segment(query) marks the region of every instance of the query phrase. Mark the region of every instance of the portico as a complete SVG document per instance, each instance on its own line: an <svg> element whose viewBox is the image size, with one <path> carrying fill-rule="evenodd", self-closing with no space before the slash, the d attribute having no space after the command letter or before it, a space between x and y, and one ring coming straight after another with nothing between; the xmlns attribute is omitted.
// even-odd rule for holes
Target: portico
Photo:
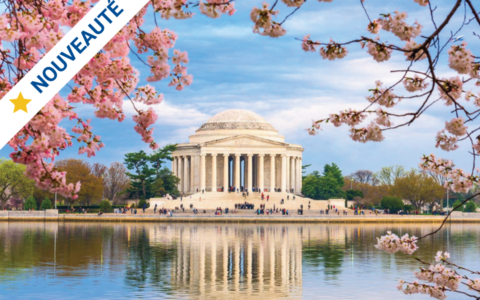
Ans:
<svg viewBox="0 0 480 300"><path fill-rule="evenodd" d="M256 190L272 192L276 191L296 193L301 193L301 172L303 148L299 145L285 143L284 137L261 117L255 113L245 110L228 110L218 114L211 118L196 131L195 135L190 136L190 143L177 144L177 150L173 153L172 170L175 175L180 178L179 190L185 194L205 191L214 192L226 192L230 189L246 190L251 191Z"/></svg>

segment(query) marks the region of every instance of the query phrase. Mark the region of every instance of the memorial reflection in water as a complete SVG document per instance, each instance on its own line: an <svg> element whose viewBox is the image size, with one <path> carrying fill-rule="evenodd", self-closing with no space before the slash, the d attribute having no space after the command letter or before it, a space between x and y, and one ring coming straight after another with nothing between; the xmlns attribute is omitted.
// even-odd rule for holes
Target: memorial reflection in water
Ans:
<svg viewBox="0 0 480 300"><path fill-rule="evenodd" d="M301 296L302 278L302 227L256 226L243 226L239 228L220 226L196 226L188 228L171 228L166 232L157 228L150 229L150 245L175 242L177 248L171 271L171 283L175 290L188 289L198 289L199 294L226 293L230 295L235 291L242 291L243 296L265 292L265 296L281 293L285 296Z"/></svg>

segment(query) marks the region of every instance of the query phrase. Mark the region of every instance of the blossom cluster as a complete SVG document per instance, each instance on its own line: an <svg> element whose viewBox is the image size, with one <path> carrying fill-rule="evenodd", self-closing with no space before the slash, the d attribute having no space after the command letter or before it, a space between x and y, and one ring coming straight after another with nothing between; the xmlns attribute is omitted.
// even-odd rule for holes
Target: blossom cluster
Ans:
<svg viewBox="0 0 480 300"><path fill-rule="evenodd" d="M420 268L420 271L414 272L414 276L419 280L427 283L421 283L417 281L410 283L400 280L397 288L405 294L426 294L436 299L447 299L446 292L458 292L471 297L476 298L476 296L468 294L462 291L458 291L461 283L469 287L469 289L480 293L480 279L469 279L466 275L461 275L454 269L446 266L453 266L468 271L468 269L463 268L450 262L450 254L446 252L438 251L435 257L437 264L433 265L426 262L421 262L430 266L427 268Z"/></svg>
<svg viewBox="0 0 480 300"><path fill-rule="evenodd" d="M470 290L474 290L475 291L480 292L480 279L472 279L474 280L468 279L466 285L468 286Z"/></svg>
<svg viewBox="0 0 480 300"><path fill-rule="evenodd" d="M446 124L445 128L452 134L458 136L462 136L466 134L467 132L467 128L464 124L464 120L465 121L463 117L459 117L457 118L453 118L450 122L446 121L445 124Z"/></svg>
<svg viewBox="0 0 480 300"><path fill-rule="evenodd" d="M368 141L381 142L384 138L381 128L376 124L372 122L365 127L361 128L351 128L350 131L350 136L352 140L360 142L365 143Z"/></svg>
<svg viewBox="0 0 480 300"><path fill-rule="evenodd" d="M144 142L149 143L152 149L157 149L158 145L154 141L152 135L155 128L148 128L152 125L158 120L158 116L151 107L146 111L139 111L138 114L133 117L134 122L138 124L134 128L136 132L140 134L143 138L142 139Z"/></svg>
<svg viewBox="0 0 480 300"><path fill-rule="evenodd" d="M435 265L430 265L430 269L422 269L418 272L414 273L415 277L420 280L430 282L435 284L438 286L444 286L452 290L457 290L461 281L462 277L455 272L455 271L450 268L445 267L443 264L437 264Z"/></svg>
<svg viewBox="0 0 480 300"><path fill-rule="evenodd" d="M10 156L14 162L26 165L26 173L30 178L34 179L37 186L43 189L50 189L51 192L56 192L66 197L77 198L77 194L81 186L80 182L74 183L66 183L66 173L56 169L53 163L46 160L53 161L60 151L72 145L73 136L68 133L65 129L58 125L65 118L73 120L76 119L79 127L75 127L74 132L80 134L76 140L86 145L79 148L90 156L103 146L98 136L94 136L88 121L84 123L72 110L72 109L64 99L57 95L25 126L9 141L9 145L16 151L10 154ZM27 143L30 139L34 139L31 143Z"/></svg>
<svg viewBox="0 0 480 300"><path fill-rule="evenodd" d="M445 182L446 187L450 186L451 190L455 192L462 192L466 193L472 188L474 184L477 184L480 180L479 175L473 175L460 169L454 168L454 163L450 160L438 159L432 154L428 155L423 155L422 161L419 165L420 169L424 171L429 171L435 174L444 176L447 180Z"/></svg>
<svg viewBox="0 0 480 300"><path fill-rule="evenodd" d="M433 298L437 299L442 300L447 298L445 294L446 289L443 287L435 286L431 286L427 284L422 284L416 281L412 283L408 283L400 280L397 288L405 294L407 295L416 294L424 294L428 295Z"/></svg>
<svg viewBox="0 0 480 300"><path fill-rule="evenodd" d="M405 21L408 16L406 12L401 12L395 11L395 15L389 14L384 15L376 21L381 25L381 29L391 32L402 40L407 41L420 35L422 27L423 26L416 21L411 27Z"/></svg>
<svg viewBox="0 0 480 300"><path fill-rule="evenodd" d="M393 124L390 119L388 113L380 108L379 107L376 111L377 117L375 120L375 122L379 125L387 127L389 127L393 126Z"/></svg>
<svg viewBox="0 0 480 300"><path fill-rule="evenodd" d="M330 42L323 47L320 47L319 52L323 59L333 60L337 59L341 59L345 57L348 53L347 49L341 45L336 43L331 39ZM316 52L316 47L322 44L318 41L313 42L310 38L310 34L303 37L301 46L304 51L309 52Z"/></svg>
<svg viewBox="0 0 480 300"><path fill-rule="evenodd" d="M387 60L390 59L392 51L387 45L378 43L371 42L367 42L367 52L378 62L382 62Z"/></svg>
<svg viewBox="0 0 480 300"><path fill-rule="evenodd" d="M381 26L377 20L374 20L368 24L367 29L370 33L374 34L378 34L380 29L381 29Z"/></svg>
<svg viewBox="0 0 480 300"><path fill-rule="evenodd" d="M234 3L232 1L228 0L207 0L207 2L200 1L199 6L200 12L205 15L211 18L218 18L223 14L233 15L236 11L234 7Z"/></svg>
<svg viewBox="0 0 480 300"><path fill-rule="evenodd" d="M448 50L449 58L449 67L455 70L460 74L469 74L473 77L479 78L478 72L474 70L474 57L472 53L469 49L466 49L467 43L463 42L462 44L458 45L454 45Z"/></svg>
<svg viewBox="0 0 480 300"><path fill-rule="evenodd" d="M411 40L406 42L405 46L402 48L405 50L404 54L409 61L417 61L422 60L427 58L426 52L423 49L419 48L423 45L416 43L413 39Z"/></svg>
<svg viewBox="0 0 480 300"><path fill-rule="evenodd" d="M345 111L340 111L339 114L330 114L329 119L332 124L336 127L338 127L344 124L351 126L354 126L359 124L366 118L366 114L357 111L355 110L349 109Z"/></svg>
<svg viewBox="0 0 480 300"><path fill-rule="evenodd" d="M329 42L325 47L321 47L320 50L320 54L324 60L325 59L332 60L344 58L348 53L348 50L344 47L330 40L330 44Z"/></svg>
<svg viewBox="0 0 480 300"><path fill-rule="evenodd" d="M191 12L186 10L188 1L186 0L152 0L153 9L161 14L161 17L168 20L172 17L176 19L186 19L191 18L194 14Z"/></svg>
<svg viewBox="0 0 480 300"><path fill-rule="evenodd" d="M414 0L414 2L415 2L422 6L427 6L429 4L429 0Z"/></svg>
<svg viewBox="0 0 480 300"><path fill-rule="evenodd" d="M452 100L456 100L460 98L462 94L463 82L458 76L447 79L444 79L440 80L439 84L438 89L440 93L440 97L444 100L445 100L445 105L449 106L453 104L455 102Z"/></svg>
<svg viewBox="0 0 480 300"><path fill-rule="evenodd" d="M387 231L387 235L381 236L379 239L377 236L377 244L374 246L379 250L381 250L391 254L395 253L399 251L406 254L411 254L417 250L418 246L416 245L417 239L415 236L409 237L408 233L404 235L401 238L394 234L390 231Z"/></svg>
<svg viewBox="0 0 480 300"><path fill-rule="evenodd" d="M384 87L382 87L383 83L380 80L376 81L376 87L373 89L368 90L371 91L372 95L366 97L367 100L372 103L376 103L383 106L388 107L392 107L398 104L398 103L401 99L393 93L393 89L392 88L388 89Z"/></svg>
<svg viewBox="0 0 480 300"><path fill-rule="evenodd" d="M478 107L480 107L480 92L476 95L472 92L471 91L467 91L465 95L465 100L467 101L471 101L473 98L473 103Z"/></svg>
<svg viewBox="0 0 480 300"><path fill-rule="evenodd" d="M299 7L304 4L305 0L282 0L282 1L286 6L291 7Z"/></svg>
<svg viewBox="0 0 480 300"><path fill-rule="evenodd" d="M406 77L403 82L404 84L405 89L410 92L420 91L423 90L428 87L429 83L425 81L425 79L415 74L416 75L412 78L410 77Z"/></svg>
<svg viewBox="0 0 480 300"><path fill-rule="evenodd" d="M320 42L318 41L314 42L310 39L310 35L307 35L303 37L301 46L304 51L309 52L316 52L316 47Z"/></svg>
<svg viewBox="0 0 480 300"><path fill-rule="evenodd" d="M279 11L274 11L270 9L268 3L264 2L261 8L254 7L250 14L251 19L254 23L253 32L261 35L273 37L277 37L285 35L286 33L285 29L282 28L281 25L273 21L272 17L277 15Z"/></svg>
<svg viewBox="0 0 480 300"><path fill-rule="evenodd" d="M445 132L445 130L442 130L437 133L436 140L436 148L440 147L442 150L447 151L452 151L457 149L458 147L457 143L459 139L455 136L448 136Z"/></svg>

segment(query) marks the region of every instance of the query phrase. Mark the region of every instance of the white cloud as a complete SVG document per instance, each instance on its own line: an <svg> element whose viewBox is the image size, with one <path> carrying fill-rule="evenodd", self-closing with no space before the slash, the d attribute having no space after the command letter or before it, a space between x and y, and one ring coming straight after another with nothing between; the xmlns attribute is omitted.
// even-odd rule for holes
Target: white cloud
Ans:
<svg viewBox="0 0 480 300"><path fill-rule="evenodd" d="M184 128L190 126L199 124L203 124L208 118L207 114L201 112L192 105L175 106L171 104L167 101L163 101L161 104L157 105L149 106L136 103L136 107L139 109L147 109L150 107L152 107L159 117L157 123L158 125L162 126L166 125L171 126L176 126ZM124 107L125 111L128 115L132 115L136 113L133 107L130 103L125 103Z"/></svg>

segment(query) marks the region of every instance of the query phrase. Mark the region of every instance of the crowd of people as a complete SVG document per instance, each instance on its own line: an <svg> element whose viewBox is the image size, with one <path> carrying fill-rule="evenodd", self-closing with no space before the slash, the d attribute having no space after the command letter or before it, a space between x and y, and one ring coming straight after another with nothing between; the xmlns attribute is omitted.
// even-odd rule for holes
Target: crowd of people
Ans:
<svg viewBox="0 0 480 300"><path fill-rule="evenodd" d="M235 209L250 209L250 210L254 209L254 204L248 203L249 202L245 202L242 204L243 203L237 204L235 204Z"/></svg>

